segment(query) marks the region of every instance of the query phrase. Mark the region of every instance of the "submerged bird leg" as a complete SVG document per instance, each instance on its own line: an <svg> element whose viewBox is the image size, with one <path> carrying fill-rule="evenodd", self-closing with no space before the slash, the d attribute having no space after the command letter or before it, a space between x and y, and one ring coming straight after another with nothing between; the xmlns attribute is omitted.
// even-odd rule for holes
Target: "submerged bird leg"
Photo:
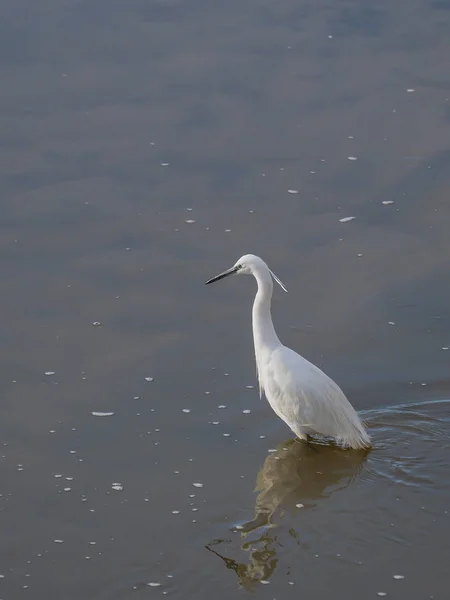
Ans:
<svg viewBox="0 0 450 600"><path fill-rule="evenodd" d="M319 452L318 448L316 447L314 443L314 439L312 435L307 434L306 438L306 442L309 448L315 452Z"/></svg>
<svg viewBox="0 0 450 600"><path fill-rule="evenodd" d="M307 442L307 438L303 435L296 435L294 442L300 443L304 443Z"/></svg>
<svg viewBox="0 0 450 600"><path fill-rule="evenodd" d="M313 437L307 434L308 435L297 436L294 441L294 442L299 443L306 444L306 446L315 452L319 452L314 443L314 441Z"/></svg>

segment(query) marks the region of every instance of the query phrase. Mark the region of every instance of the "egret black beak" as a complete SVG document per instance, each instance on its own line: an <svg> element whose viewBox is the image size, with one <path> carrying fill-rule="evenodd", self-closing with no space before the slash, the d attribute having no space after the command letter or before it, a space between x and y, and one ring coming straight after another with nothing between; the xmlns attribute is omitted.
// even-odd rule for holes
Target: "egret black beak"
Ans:
<svg viewBox="0 0 450 600"><path fill-rule="evenodd" d="M238 267L235 266L214 277L205 282L206 285L215 282L231 275L237 272L238 268Z"/></svg>

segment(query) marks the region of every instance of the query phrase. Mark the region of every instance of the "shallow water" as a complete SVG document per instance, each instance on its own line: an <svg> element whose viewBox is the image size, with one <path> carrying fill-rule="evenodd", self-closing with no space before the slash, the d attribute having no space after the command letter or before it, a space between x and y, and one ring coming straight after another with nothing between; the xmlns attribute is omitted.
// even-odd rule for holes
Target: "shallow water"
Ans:
<svg viewBox="0 0 450 600"><path fill-rule="evenodd" d="M1 62L0 225L3 307L0 422L0 598L137 599L165 595L186 599L256 595L262 598L370 598L385 595L399 600L448 597L450 417L449 144L449 4L445 2L312 2L140 0L4 0L0 33ZM249 251L261 255L290 290L275 292L273 315L281 339L327 371L339 383L367 423L375 445L370 453L344 452L331 446L299 444L257 394L250 323L254 281L237 277L205 288L203 282Z"/></svg>

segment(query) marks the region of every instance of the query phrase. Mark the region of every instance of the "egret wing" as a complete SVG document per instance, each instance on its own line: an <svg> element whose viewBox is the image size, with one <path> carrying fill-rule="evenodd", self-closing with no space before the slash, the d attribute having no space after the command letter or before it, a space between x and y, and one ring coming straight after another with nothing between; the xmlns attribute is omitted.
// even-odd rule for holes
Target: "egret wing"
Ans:
<svg viewBox="0 0 450 600"><path fill-rule="evenodd" d="M298 429L303 434L316 432L326 436L334 437L339 441L346 443L352 443L362 437L368 438L355 411L338 385L316 366L287 347L282 346L272 352L267 364L267 372L264 381L264 388L269 402L277 404L280 415L295 433Z"/></svg>

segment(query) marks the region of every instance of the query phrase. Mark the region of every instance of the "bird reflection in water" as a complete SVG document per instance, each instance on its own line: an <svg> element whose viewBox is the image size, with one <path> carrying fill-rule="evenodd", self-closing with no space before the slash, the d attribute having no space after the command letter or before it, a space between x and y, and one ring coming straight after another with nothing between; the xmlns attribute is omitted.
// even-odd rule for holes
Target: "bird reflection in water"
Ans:
<svg viewBox="0 0 450 600"><path fill-rule="evenodd" d="M278 563L277 548L282 547L272 529L277 526L273 518L283 519L287 511L299 514L299 507L304 511L316 506L320 501L349 486L361 470L370 451L366 450L354 451L346 451L336 447L319 443L307 444L292 439L277 446L276 451L269 454L257 476L257 481L255 491L259 492L256 499L255 516L252 520L237 527L240 531L244 541L240 547L242 551L248 552L249 561L241 562L225 556L215 549L225 540L218 540L205 547L222 559L228 569L235 571L241 586L249 590L259 583L268 581L274 572ZM297 536L295 529L290 528L290 535Z"/></svg>

